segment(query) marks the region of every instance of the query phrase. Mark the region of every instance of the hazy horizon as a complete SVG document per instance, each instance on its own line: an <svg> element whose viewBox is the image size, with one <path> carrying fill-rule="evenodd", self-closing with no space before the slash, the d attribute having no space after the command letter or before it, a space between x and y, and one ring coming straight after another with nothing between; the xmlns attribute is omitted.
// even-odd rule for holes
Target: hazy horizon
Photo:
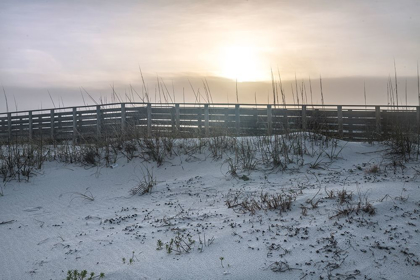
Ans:
<svg viewBox="0 0 420 280"><path fill-rule="evenodd" d="M256 94L259 103L267 103L271 97L271 68L277 81L280 72L288 100L292 103L291 84L302 86L303 80L309 95L309 76L312 80L314 103L319 103L319 77L322 76L325 103L364 104L364 84L366 89L368 104L387 104L387 83L390 76L394 84L394 62L397 70L400 105L405 103L405 84L407 79L407 104L418 105L417 70L420 53L420 18L416 15L420 8L420 1L266 1L194 1L190 0L168 1L45 1L13 1L5 0L0 2L0 82L6 93L9 110L16 108L14 99L20 110L43 107L84 105L79 89L83 87L97 100L110 100L112 83L120 96L131 95L130 85L139 92L143 87L139 70L141 66L151 98L159 87L156 79L162 79L172 95L172 82L177 100L196 101L189 82L196 90L204 91L202 80L207 78L215 103L236 102L236 80L241 103L254 103ZM0 113L8 109L4 98L0 98Z"/></svg>
<svg viewBox="0 0 420 280"><path fill-rule="evenodd" d="M206 82L209 87L211 96L210 102L217 103L236 103L236 86L238 90L239 103L255 104L255 100L260 104L273 103L273 93L271 81L263 82L243 82L236 85L236 81L217 77L200 77L167 78L159 77L159 88L155 78L145 78L146 85L150 102L157 103L163 102L180 103L208 102L203 82ZM118 102L138 102L147 101L143 83L139 81L130 85L118 84L103 85L103 87L90 88L86 87L70 87L66 88L54 87L27 88L19 87L10 87L6 89L9 111L56 108ZM359 105L365 105L364 93L366 92L366 105L390 105L387 96L387 82L390 77L348 77L344 78L322 78L324 104ZM311 79L311 85L308 78L302 79L282 81L287 104L297 104L296 89L296 80L299 93L299 104L305 103L310 104L321 104L320 79ZM418 105L417 86L417 77L398 77L399 105ZM0 105L0 112L6 112L6 106L5 102ZM281 94L278 93L280 100L276 100L276 104L282 104ZM305 102L301 102L302 88ZM406 80L407 82L407 104L406 99ZM28 94L37 98L27 98ZM312 97L309 91L312 85ZM117 94L114 96L112 86ZM395 77L391 77L393 84ZM175 91L175 101L173 96Z"/></svg>

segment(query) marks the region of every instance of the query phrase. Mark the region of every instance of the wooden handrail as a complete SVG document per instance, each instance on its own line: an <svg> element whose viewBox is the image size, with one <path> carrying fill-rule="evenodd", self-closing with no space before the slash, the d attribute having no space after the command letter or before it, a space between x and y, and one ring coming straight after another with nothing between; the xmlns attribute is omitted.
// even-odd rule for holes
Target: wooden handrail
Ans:
<svg viewBox="0 0 420 280"><path fill-rule="evenodd" d="M375 110L375 107L381 107L389 109L400 109L409 108L414 109L419 106L413 105L358 105L326 104L323 105L319 104L276 104L260 103L256 104L252 103L191 103L180 103L150 103L153 106L174 106L177 104L180 106L206 106L204 105L213 106L230 106L235 107L236 105L245 106L256 106L261 108L266 107L270 104L273 108L288 107L296 108L306 106L307 108L311 107L324 108L324 107L333 108L338 106L354 108L366 109L370 109ZM0 112L0 115L9 113L14 114L18 114L32 112L46 112L52 110L58 111L61 110L71 110L74 108L82 109L85 108L92 108L93 111L97 106L102 107L116 106L120 107L121 104L130 105L145 105L150 104L145 102L123 102L119 103L112 103L93 105L74 106L55 108L38 109L30 110L24 110L8 112Z"/></svg>

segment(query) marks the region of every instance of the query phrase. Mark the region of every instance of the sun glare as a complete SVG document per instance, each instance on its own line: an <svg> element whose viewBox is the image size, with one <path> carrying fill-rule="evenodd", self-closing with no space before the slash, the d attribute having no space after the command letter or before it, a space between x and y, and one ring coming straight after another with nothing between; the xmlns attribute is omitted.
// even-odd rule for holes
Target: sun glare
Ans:
<svg viewBox="0 0 420 280"><path fill-rule="evenodd" d="M267 80L266 74L267 70L264 65L263 60L257 48L242 46L234 46L232 47L228 47L224 49L222 54L220 63L221 69L219 75L223 77L238 81L239 82L256 81Z"/></svg>

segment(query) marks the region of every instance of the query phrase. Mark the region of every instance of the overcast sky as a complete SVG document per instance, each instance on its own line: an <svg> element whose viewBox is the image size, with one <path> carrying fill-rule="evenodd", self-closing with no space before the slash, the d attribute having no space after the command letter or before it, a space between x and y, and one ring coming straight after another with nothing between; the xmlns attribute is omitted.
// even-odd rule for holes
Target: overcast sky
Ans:
<svg viewBox="0 0 420 280"><path fill-rule="evenodd" d="M139 83L139 65L147 78L161 77L175 79L182 77L212 76L245 82L270 80L270 68L278 69L284 79L315 77L332 78L355 77L386 77L394 72L394 59L397 66L398 75L416 77L417 62L420 57L420 1L309 1L228 1L157 0L143 1L32 1L0 0L0 82L8 92L13 92L17 88L35 89L85 87L91 89L109 89L109 83L126 85Z"/></svg>

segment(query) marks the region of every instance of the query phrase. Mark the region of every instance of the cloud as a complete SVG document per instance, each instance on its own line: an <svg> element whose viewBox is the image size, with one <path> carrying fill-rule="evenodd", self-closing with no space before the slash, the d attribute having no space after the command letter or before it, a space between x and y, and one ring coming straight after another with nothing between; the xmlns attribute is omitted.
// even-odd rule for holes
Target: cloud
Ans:
<svg viewBox="0 0 420 280"><path fill-rule="evenodd" d="M0 2L0 79L12 85L41 86L45 84L67 86L86 84L90 85L115 82L130 82L138 77L138 66L148 73L175 76L187 72L199 75L214 75L222 72L224 50L231 47L256 49L262 66L280 69L285 78L293 78L295 73L299 75L333 77L361 75L374 76L385 76L392 71L395 58L400 75L415 75L416 62L420 56L420 18L415 14L420 8L420 2L416 1L215 1L87 1L5 1Z"/></svg>

